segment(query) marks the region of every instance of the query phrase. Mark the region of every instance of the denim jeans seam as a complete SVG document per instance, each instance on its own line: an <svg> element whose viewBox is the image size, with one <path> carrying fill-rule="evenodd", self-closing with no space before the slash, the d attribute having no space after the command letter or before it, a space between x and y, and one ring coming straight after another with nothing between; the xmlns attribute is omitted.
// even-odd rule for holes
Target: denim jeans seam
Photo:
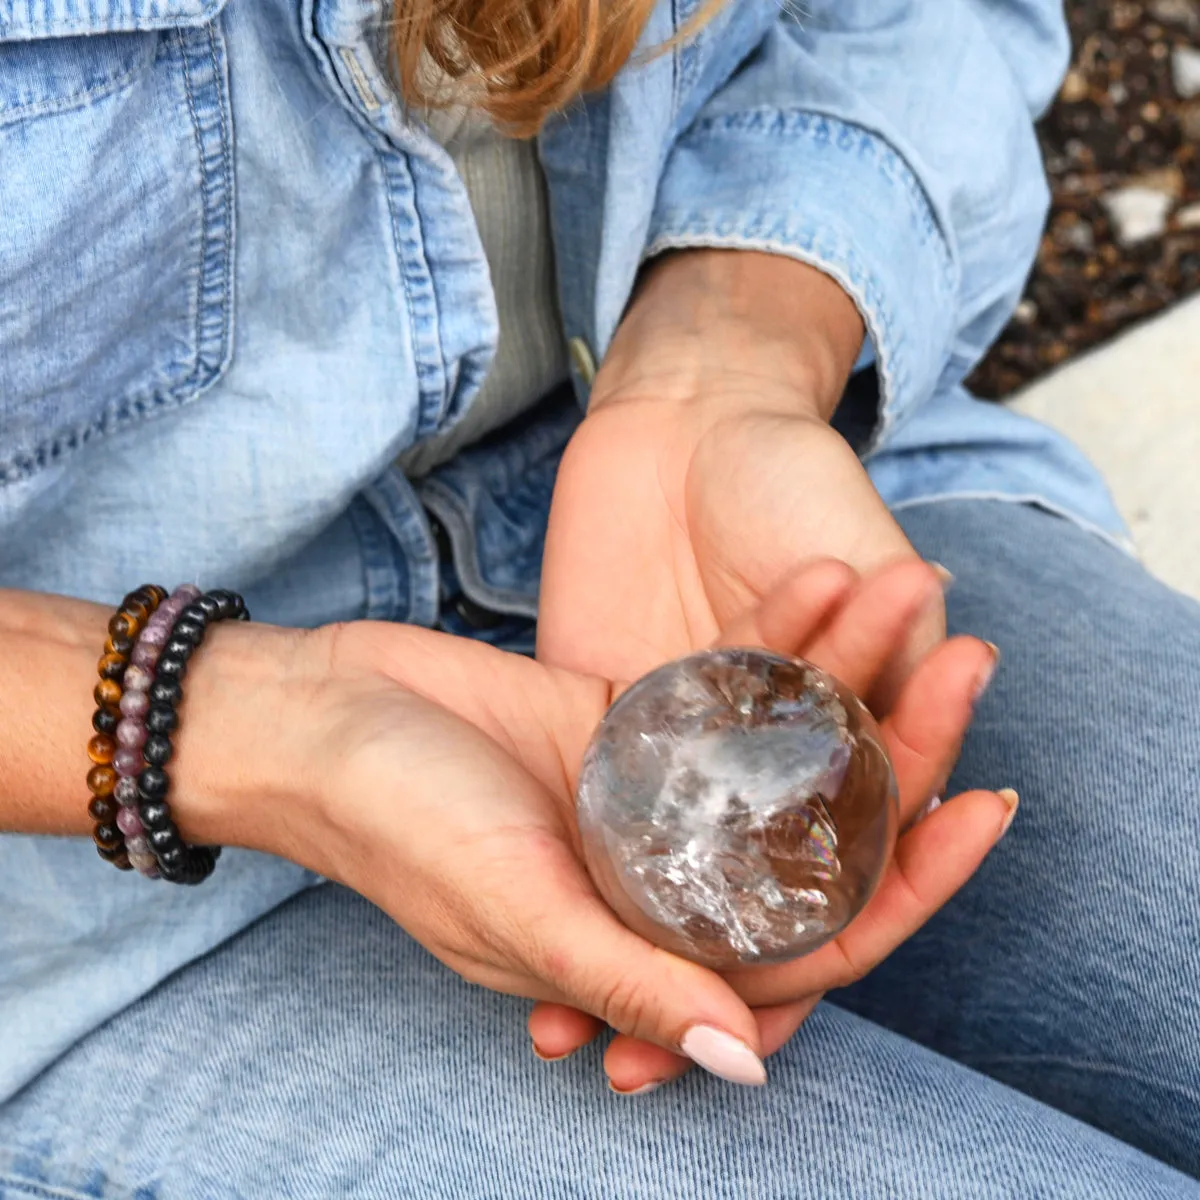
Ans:
<svg viewBox="0 0 1200 1200"><path fill-rule="evenodd" d="M1063 1068L1073 1072L1116 1077L1148 1085L1158 1089L1167 1088L1175 1095L1188 1101L1200 1112L1200 1092L1177 1085L1159 1076L1153 1076L1113 1063L1079 1061L1064 1056L1027 1054L967 1056L959 1060L965 1066L985 1074L990 1074L992 1068L1007 1066L1038 1066Z"/></svg>
<svg viewBox="0 0 1200 1200"><path fill-rule="evenodd" d="M1139 561L1138 551L1127 533L1120 535L1085 519L1068 508L1055 503L1047 497L1031 492L1009 493L981 490L957 490L935 495L918 496L892 502L889 506L890 511L897 512L925 505L961 501L990 501L1030 506L1066 520L1088 533L1099 538L1128 556Z"/></svg>

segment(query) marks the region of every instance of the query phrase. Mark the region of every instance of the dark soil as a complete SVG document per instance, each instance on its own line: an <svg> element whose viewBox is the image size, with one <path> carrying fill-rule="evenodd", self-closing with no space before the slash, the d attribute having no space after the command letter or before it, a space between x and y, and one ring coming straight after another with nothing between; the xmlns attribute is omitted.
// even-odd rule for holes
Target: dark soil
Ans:
<svg viewBox="0 0 1200 1200"><path fill-rule="evenodd" d="M1170 56L1175 45L1200 46L1200 0L1067 0L1075 50L1073 66L1053 108L1038 127L1053 192L1053 210L1036 266L1016 317L969 382L978 395L999 399L1071 358L1200 289L1200 227L1185 228L1189 207L1200 201L1200 98L1180 99L1173 84ZM1103 198L1117 189L1139 183L1171 195L1174 211L1164 235L1129 246L1118 245Z"/></svg>

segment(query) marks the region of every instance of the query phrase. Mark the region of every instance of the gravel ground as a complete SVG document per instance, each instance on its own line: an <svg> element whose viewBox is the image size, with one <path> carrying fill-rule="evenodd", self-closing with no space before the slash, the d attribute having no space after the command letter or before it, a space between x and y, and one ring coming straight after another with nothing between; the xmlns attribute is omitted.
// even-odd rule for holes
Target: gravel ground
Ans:
<svg viewBox="0 0 1200 1200"><path fill-rule="evenodd" d="M1056 103L1038 128L1053 192L1053 209L1036 268L1013 322L969 382L978 395L998 399L1189 294L1200 291L1200 0L1067 0L1075 48L1074 61Z"/></svg>

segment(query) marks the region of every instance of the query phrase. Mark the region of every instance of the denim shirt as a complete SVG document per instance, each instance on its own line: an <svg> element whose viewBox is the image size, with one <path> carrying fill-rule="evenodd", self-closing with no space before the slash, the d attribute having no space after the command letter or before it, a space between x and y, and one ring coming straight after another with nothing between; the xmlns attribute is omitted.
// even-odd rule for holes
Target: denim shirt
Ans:
<svg viewBox="0 0 1200 1200"><path fill-rule="evenodd" d="M474 601L524 620L535 616L542 538L555 469L644 260L670 247L760 248L811 263L832 275L857 302L870 333L861 364L879 384L860 447L882 496L895 507L966 495L1036 502L1119 542L1125 533L1103 486L1086 460L1049 430L967 396L961 381L1011 314L1036 249L1048 198L1030 118L1049 102L1066 61L1067 41L1057 0L810 0L798 16L771 0L732 0L702 32L658 56L641 56L607 89L549 123L538 144L551 204L562 316L574 361L573 398L550 398L536 416L466 452L415 487L392 464L399 451L452 425L472 401L493 355L499 327L484 257L465 193L446 154L389 90L381 0L0 0L0 585L113 600L144 579L237 587L260 619L304 625L364 617L432 624L439 620L441 563L429 513L449 532L455 577ZM110 1014L315 879L295 866L248 853L226 853L212 882L197 891L154 885L107 870L81 841L0 837L0 1101ZM661 0L642 39L647 49L668 41L693 15L700 0Z"/></svg>

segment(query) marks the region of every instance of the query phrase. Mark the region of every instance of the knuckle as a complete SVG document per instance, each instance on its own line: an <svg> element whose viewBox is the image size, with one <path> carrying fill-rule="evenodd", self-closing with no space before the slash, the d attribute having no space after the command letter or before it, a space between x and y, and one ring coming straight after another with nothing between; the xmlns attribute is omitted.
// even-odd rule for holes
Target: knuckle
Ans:
<svg viewBox="0 0 1200 1200"><path fill-rule="evenodd" d="M651 988L639 977L626 971L620 973L616 978L606 981L599 991L599 1016L615 1029L635 1037L653 1035L653 1017L656 1010Z"/></svg>

